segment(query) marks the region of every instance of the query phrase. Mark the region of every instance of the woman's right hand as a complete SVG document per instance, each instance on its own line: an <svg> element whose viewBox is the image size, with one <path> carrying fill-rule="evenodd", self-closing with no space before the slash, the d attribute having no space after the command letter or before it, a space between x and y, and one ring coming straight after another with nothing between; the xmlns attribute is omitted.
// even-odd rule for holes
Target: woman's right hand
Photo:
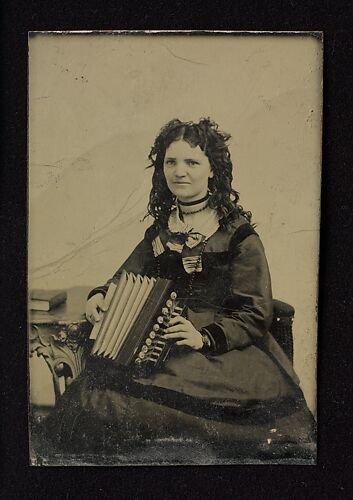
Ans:
<svg viewBox="0 0 353 500"><path fill-rule="evenodd" d="M97 322L101 320L102 316L101 311L104 311L104 296L102 293L98 293L94 295L86 302L86 307L85 314L88 321L94 325Z"/></svg>

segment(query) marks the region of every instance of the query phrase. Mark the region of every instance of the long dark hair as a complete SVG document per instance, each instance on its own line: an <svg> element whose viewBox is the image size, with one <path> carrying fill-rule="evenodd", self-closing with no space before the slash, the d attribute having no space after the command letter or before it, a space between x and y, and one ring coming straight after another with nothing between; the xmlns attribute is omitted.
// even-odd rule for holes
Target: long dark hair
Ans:
<svg viewBox="0 0 353 500"><path fill-rule="evenodd" d="M213 174L213 178L209 179L209 190L210 196L208 202L210 207L217 210L222 228L227 226L230 222L241 215L245 216L250 223L252 213L244 211L242 207L238 205L239 195L231 186L233 177L232 173L233 167L227 143L231 136L227 133L219 130L217 124L209 118L201 118L199 123L183 122L178 119L171 120L160 130L148 157L151 162L149 168L154 167L152 182L147 215L151 215L160 227L166 227L171 209L175 202L175 197L168 188L164 174L163 165L166 150L174 141L184 140L194 147L198 146L208 158Z"/></svg>

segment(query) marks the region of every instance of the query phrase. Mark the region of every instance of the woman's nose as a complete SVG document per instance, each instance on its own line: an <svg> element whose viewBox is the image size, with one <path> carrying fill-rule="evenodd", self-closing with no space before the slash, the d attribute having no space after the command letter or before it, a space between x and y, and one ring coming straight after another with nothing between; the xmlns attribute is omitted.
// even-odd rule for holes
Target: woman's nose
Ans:
<svg viewBox="0 0 353 500"><path fill-rule="evenodd" d="M186 174L186 170L185 166L182 162L178 162L175 166L175 168L174 173L176 177L184 177Z"/></svg>

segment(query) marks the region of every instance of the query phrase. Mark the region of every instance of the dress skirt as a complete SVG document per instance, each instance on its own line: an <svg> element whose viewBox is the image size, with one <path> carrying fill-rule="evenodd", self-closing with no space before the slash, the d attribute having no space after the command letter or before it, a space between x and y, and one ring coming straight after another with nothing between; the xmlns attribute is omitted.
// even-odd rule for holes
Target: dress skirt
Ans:
<svg viewBox="0 0 353 500"><path fill-rule="evenodd" d="M109 361L91 358L84 373L70 385L52 414L47 418L36 439L41 442L42 455L55 453L56 458L81 457L85 463L91 459L92 463L181 464L233 463L243 459L265 460L283 458L313 459L315 447L315 422L307 407L301 392L281 371L279 367L263 352L254 345L240 351L232 351L221 356L208 358L199 353L185 351L171 357L162 371L147 377L134 377L127 371L116 367Z"/></svg>

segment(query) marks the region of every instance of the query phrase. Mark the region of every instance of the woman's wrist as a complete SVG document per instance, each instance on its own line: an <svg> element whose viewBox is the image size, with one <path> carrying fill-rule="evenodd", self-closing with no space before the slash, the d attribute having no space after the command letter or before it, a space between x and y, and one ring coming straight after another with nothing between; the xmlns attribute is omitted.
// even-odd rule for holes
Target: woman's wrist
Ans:
<svg viewBox="0 0 353 500"><path fill-rule="evenodd" d="M212 348L212 341L207 331L201 328L200 333L202 340L202 344L203 344L200 350L201 353L206 353L204 354L211 352Z"/></svg>

